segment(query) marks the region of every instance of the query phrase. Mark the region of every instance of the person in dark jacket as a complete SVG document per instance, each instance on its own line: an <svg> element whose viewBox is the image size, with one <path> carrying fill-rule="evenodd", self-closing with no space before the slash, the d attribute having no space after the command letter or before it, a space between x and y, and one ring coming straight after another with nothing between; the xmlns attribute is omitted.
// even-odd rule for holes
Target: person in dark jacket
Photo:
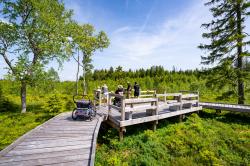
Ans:
<svg viewBox="0 0 250 166"><path fill-rule="evenodd" d="M132 89L131 83L129 82L127 82L127 86L128 85L126 90L126 94L127 94L126 98L130 98Z"/></svg>
<svg viewBox="0 0 250 166"><path fill-rule="evenodd" d="M115 90L115 94L123 95L123 92L124 90L122 85L118 85L118 87L116 91ZM120 106L121 104L121 98L117 97L114 98L114 103L113 104L117 106Z"/></svg>
<svg viewBox="0 0 250 166"><path fill-rule="evenodd" d="M140 93L140 86L136 83L138 82L135 82L134 87L134 97L139 97Z"/></svg>

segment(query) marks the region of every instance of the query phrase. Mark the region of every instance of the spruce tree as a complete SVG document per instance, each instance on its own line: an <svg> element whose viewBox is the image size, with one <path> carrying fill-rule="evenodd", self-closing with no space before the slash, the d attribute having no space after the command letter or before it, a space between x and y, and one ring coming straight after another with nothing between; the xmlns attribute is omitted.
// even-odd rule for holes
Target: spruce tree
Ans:
<svg viewBox="0 0 250 166"><path fill-rule="evenodd" d="M202 28L203 27L209 31L207 33L203 33L202 37L210 40L209 44L200 44L199 48L207 51L208 55L202 57L202 63L208 65L214 64L216 66L212 68L212 76L209 81L214 84L215 83L221 88L226 85L232 87L226 94L237 94L238 100L238 104L244 104L245 97L244 93L245 89L244 87L244 83L247 78L247 73L245 69L244 70L243 60L245 56L249 56L249 53L246 49L246 45L250 45L250 41L247 41L247 36L249 36L245 31L246 23L246 19L250 14L249 10L250 4L250 0L211 0L204 5L210 6L210 10L214 19L209 23L202 24Z"/></svg>

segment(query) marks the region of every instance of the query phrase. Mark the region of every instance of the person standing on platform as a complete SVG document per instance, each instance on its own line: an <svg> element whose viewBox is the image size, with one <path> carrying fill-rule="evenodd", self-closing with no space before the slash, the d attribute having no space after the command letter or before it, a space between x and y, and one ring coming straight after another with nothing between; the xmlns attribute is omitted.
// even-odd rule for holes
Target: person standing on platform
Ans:
<svg viewBox="0 0 250 166"><path fill-rule="evenodd" d="M137 82L135 82L134 87L134 97L138 98L140 94L140 87Z"/></svg>
<svg viewBox="0 0 250 166"><path fill-rule="evenodd" d="M102 87L102 92L104 96L104 100L106 101L104 101L107 105L108 103L108 99L109 95L108 88L106 84L105 83Z"/></svg>
<svg viewBox="0 0 250 166"><path fill-rule="evenodd" d="M126 92L127 96L125 97L130 98L132 89L131 83L129 82L127 82L127 86L128 85L126 90L127 94Z"/></svg>

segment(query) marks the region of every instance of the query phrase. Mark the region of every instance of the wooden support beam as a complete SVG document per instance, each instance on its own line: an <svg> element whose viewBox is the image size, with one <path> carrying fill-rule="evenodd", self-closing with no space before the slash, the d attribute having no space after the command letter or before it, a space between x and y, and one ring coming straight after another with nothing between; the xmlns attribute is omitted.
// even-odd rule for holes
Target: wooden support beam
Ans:
<svg viewBox="0 0 250 166"><path fill-rule="evenodd" d="M183 115L179 115L179 122L182 122L183 118Z"/></svg>
<svg viewBox="0 0 250 166"><path fill-rule="evenodd" d="M167 99L166 101L167 97L166 99L167 95L166 97L166 91L164 91L164 103L166 103Z"/></svg>
<svg viewBox="0 0 250 166"><path fill-rule="evenodd" d="M125 127L120 127L119 133L119 137L120 141L123 141L124 135L125 130L126 131Z"/></svg>
<svg viewBox="0 0 250 166"><path fill-rule="evenodd" d="M101 107L101 92L100 90L98 94L99 100L99 110Z"/></svg>

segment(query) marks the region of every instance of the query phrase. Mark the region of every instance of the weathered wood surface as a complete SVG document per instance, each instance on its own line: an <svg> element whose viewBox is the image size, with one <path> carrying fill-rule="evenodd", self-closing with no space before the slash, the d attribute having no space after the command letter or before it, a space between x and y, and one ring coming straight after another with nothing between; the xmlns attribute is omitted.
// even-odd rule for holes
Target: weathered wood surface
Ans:
<svg viewBox="0 0 250 166"><path fill-rule="evenodd" d="M71 112L61 114L53 118L41 125L32 130L18 139L12 144L0 152L0 166L7 166L11 165L26 166L49 165L77 165L81 166L86 165L94 165L96 143L97 137L99 130L100 125L104 117L102 113L102 107L99 114L97 114L96 118L91 121L85 121L81 120L73 121L71 118Z"/></svg>
<svg viewBox="0 0 250 166"><path fill-rule="evenodd" d="M250 106L248 105L240 105L234 104L218 103L202 102L198 103L204 108L214 109L219 110L225 110L229 111L242 112L246 112L250 113Z"/></svg>

